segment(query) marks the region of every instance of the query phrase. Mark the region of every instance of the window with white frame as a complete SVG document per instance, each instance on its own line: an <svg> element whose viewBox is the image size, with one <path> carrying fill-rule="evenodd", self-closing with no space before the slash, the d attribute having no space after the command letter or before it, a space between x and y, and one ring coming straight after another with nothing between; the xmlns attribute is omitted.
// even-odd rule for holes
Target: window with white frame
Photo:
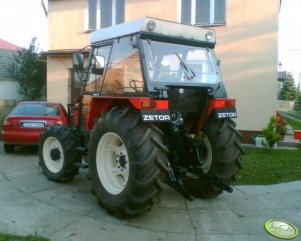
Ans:
<svg viewBox="0 0 301 241"><path fill-rule="evenodd" d="M226 0L179 0L180 8L180 12L179 21L184 24L201 25L206 25L204 26L213 25L224 25L226 22Z"/></svg>
<svg viewBox="0 0 301 241"><path fill-rule="evenodd" d="M117 24L124 22L125 4L125 0L88 0L88 29L91 30L108 27Z"/></svg>

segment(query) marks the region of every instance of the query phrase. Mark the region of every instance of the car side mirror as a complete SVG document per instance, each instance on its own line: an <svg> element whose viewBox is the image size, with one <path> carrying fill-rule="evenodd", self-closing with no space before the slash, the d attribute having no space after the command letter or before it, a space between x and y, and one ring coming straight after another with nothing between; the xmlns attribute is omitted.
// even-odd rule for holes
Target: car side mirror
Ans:
<svg viewBox="0 0 301 241"><path fill-rule="evenodd" d="M82 53L78 52L74 52L73 55L73 67L74 71L80 72L83 71L84 60L83 55Z"/></svg>
<svg viewBox="0 0 301 241"><path fill-rule="evenodd" d="M99 75L103 75L104 71L105 63L105 58L102 56L93 56L92 63L92 68L91 70L92 74Z"/></svg>

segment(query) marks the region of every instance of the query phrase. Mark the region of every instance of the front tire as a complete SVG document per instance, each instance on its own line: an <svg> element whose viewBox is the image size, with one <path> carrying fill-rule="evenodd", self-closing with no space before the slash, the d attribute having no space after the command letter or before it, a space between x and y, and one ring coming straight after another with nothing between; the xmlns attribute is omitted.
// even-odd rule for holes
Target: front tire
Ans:
<svg viewBox="0 0 301 241"><path fill-rule="evenodd" d="M89 168L92 184L92 189L97 197L99 204L105 208L109 213L121 218L131 217L150 210L153 204L153 199L161 190L166 174L166 160L168 151L162 143L162 133L156 127L142 123L139 112L131 109L121 110L114 109L105 113L95 126L90 137L88 162L89 160Z"/></svg>
<svg viewBox="0 0 301 241"><path fill-rule="evenodd" d="M49 179L56 182L66 182L72 180L74 176L78 174L78 168L74 163L80 163L82 158L80 153L77 152L74 148L79 145L79 140L73 132L68 128L64 126L60 125L56 125L46 129L41 136L39 143L38 149L39 159L39 163L42 169L44 175Z"/></svg>
<svg viewBox="0 0 301 241"><path fill-rule="evenodd" d="M206 162L202 167L204 172L210 176L218 178L219 180L228 185L237 179L242 166L241 159L243 152L240 142L240 133L235 128L235 122L230 119L210 119L204 129L204 136L201 142L202 148L205 155ZM202 178L188 178L184 184L188 191L195 197L208 198L212 198L217 196L224 191Z"/></svg>

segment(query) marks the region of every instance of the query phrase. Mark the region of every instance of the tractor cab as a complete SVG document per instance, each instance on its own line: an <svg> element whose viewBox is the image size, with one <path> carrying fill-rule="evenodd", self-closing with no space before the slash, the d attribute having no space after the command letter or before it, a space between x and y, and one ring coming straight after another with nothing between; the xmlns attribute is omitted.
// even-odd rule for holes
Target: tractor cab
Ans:
<svg viewBox="0 0 301 241"><path fill-rule="evenodd" d="M124 97L128 99L128 105L141 110L143 121L166 121L171 120L170 113L181 111L197 113L208 104L210 99L227 97L214 52L215 42L215 32L209 29L192 26L151 18L143 18L96 31L91 34L91 48L88 65L84 70L83 65L83 56L79 53L74 53L74 68L85 83L85 92L89 94L84 97L83 104L90 107L85 110L91 109L92 102L100 104L96 99L108 98L108 105L119 102L124 106ZM100 117L97 113L87 112L85 116L87 128L92 128L93 119ZM227 115L236 116L234 105L226 105L225 100L221 106L229 108L226 112ZM151 115L154 111L156 115Z"/></svg>
<svg viewBox="0 0 301 241"><path fill-rule="evenodd" d="M141 95L159 95L161 90L165 90L172 86L186 87L189 86L197 87L204 86L215 88L222 83L213 49L215 45L215 40L214 31L206 29L190 26L185 26L175 23L154 19L145 18L122 24L94 32L91 36L92 54L89 67L90 71L87 88L95 88L103 94L122 94L126 93L130 94L137 93Z"/></svg>

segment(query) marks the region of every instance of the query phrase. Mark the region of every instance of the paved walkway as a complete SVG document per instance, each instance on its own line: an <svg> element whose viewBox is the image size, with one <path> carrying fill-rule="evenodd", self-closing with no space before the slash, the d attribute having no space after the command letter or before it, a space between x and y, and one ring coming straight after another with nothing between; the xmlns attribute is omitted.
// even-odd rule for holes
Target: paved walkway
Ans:
<svg viewBox="0 0 301 241"><path fill-rule="evenodd" d="M70 184L59 184L49 181L41 173L36 152L18 148L15 154L5 154L3 150L3 143L0 141L0 231L22 235L37 234L47 237L53 241L128 241L211 241L278 241L278 239L269 235L264 229L264 223L271 219L282 219L290 221L301 231L301 181L268 186L236 186L232 194L226 193L213 200L197 200L190 202L185 200L173 190L168 189L162 193L161 202L155 205L151 212L128 220L120 220L106 214L104 210L97 205L96 199L90 192L90 184L86 177L86 171L82 171ZM300 240L300 235L294 240Z"/></svg>

